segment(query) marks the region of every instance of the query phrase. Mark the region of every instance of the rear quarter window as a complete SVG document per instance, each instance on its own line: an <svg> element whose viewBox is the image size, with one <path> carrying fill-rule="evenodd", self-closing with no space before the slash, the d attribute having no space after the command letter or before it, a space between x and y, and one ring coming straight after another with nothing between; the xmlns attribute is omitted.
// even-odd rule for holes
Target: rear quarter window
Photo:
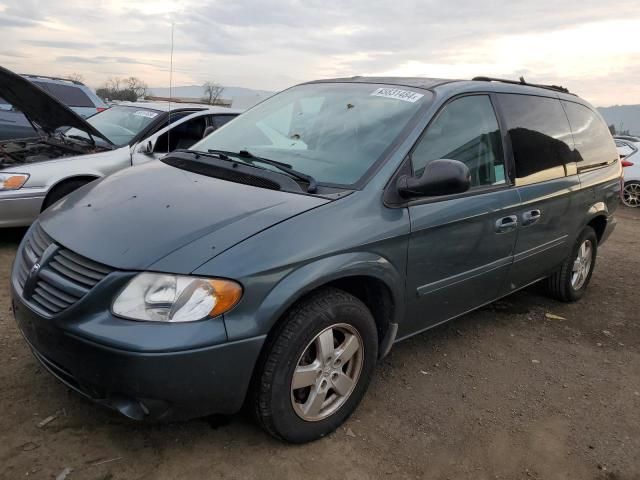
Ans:
<svg viewBox="0 0 640 480"><path fill-rule="evenodd" d="M572 150L573 142L569 124L563 108L559 100L551 98L517 94L498 94L500 105L506 124L512 147L515 165L516 185L523 185L545 181L563 177L567 175L567 165L575 161Z"/></svg>
<svg viewBox="0 0 640 480"><path fill-rule="evenodd" d="M579 171L607 165L617 161L618 155L614 141L608 128L597 114L587 107L583 105L571 102L563 101L564 106L567 114L573 135L577 166Z"/></svg>
<svg viewBox="0 0 640 480"><path fill-rule="evenodd" d="M95 106L91 99L79 88L75 86L58 84L46 82L33 82L38 86L49 93L55 98L65 105L72 107L95 107Z"/></svg>

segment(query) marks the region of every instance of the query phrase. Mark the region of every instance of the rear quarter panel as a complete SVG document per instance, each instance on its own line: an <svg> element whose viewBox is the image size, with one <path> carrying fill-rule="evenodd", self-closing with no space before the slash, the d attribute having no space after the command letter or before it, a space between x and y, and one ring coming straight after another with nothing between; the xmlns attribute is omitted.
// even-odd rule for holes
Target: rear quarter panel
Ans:
<svg viewBox="0 0 640 480"><path fill-rule="evenodd" d="M604 215L608 218L614 214L620 202L622 168L620 162L616 162L609 166L579 173L582 186L583 197L585 201L586 214L584 224L580 226L582 228L595 217ZM576 236L580 233L576 231Z"/></svg>

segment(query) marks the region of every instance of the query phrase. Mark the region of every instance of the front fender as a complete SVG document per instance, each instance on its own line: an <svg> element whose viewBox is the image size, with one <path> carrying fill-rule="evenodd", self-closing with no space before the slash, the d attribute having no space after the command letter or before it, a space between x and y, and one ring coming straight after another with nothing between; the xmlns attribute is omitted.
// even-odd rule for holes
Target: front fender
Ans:
<svg viewBox="0 0 640 480"><path fill-rule="evenodd" d="M225 316L229 341L248 337L267 334L279 319L297 300L318 287L339 279L356 276L369 276L382 281L390 290L395 306L392 323L398 323L404 312L404 277L389 260L379 255L368 252L349 252L319 259L287 272L263 298L257 308L252 308L251 301L241 303L238 307L245 303L244 308L237 308Z"/></svg>

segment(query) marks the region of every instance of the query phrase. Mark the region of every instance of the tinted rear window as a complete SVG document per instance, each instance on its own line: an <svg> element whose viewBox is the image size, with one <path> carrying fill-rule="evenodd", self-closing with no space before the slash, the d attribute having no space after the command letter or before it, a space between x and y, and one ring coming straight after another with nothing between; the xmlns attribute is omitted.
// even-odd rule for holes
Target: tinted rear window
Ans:
<svg viewBox="0 0 640 480"><path fill-rule="evenodd" d="M72 107L96 107L92 101L81 89L75 86L36 81L35 84L49 93L55 98L65 105Z"/></svg>
<svg viewBox="0 0 640 480"><path fill-rule="evenodd" d="M615 162L618 156L613 139L608 128L600 118L590 109L585 106L571 102L563 101L573 134L575 152L579 170L589 168L606 165Z"/></svg>
<svg viewBox="0 0 640 480"><path fill-rule="evenodd" d="M574 161L572 149L573 145L570 127L565 113L559 100L551 98L514 94L499 94L499 100L507 125L514 155L516 175L516 183L521 185L540 182L566 176L566 165Z"/></svg>

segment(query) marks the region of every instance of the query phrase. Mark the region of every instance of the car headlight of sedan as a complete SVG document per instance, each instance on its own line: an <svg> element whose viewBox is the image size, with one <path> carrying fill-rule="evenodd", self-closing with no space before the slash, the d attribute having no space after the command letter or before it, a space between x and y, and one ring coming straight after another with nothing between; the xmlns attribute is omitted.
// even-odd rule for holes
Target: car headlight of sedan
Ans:
<svg viewBox="0 0 640 480"><path fill-rule="evenodd" d="M29 177L29 174L11 173L0 173L0 191L7 190L16 190L21 188L25 184Z"/></svg>
<svg viewBox="0 0 640 480"><path fill-rule="evenodd" d="M112 313L117 316L133 320L165 322L190 322L220 315L228 311L236 305L242 295L242 287L237 283L230 280L155 273L141 273L132 279L116 298L112 306Z"/></svg>

